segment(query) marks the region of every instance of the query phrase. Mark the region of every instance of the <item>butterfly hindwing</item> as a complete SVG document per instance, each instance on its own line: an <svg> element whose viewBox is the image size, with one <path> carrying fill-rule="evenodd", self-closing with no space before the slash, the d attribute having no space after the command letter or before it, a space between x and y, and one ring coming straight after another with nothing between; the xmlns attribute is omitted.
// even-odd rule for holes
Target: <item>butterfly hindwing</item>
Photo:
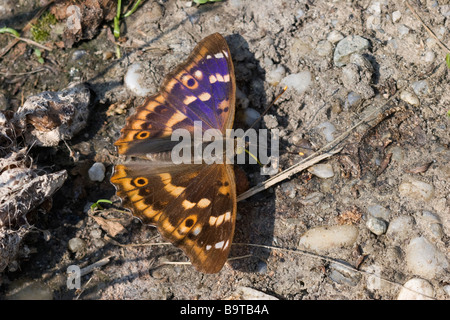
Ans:
<svg viewBox="0 0 450 320"><path fill-rule="evenodd" d="M144 223L155 225L162 236L184 251L198 270L207 273L219 272L227 258L234 232L236 212L236 195L234 173L230 165L221 165L217 164L209 165L175 165L170 163L158 162L149 166L142 162L131 162L124 165L117 165L111 181L117 186L117 193L123 200L123 204L131 209L134 215L140 218Z"/></svg>

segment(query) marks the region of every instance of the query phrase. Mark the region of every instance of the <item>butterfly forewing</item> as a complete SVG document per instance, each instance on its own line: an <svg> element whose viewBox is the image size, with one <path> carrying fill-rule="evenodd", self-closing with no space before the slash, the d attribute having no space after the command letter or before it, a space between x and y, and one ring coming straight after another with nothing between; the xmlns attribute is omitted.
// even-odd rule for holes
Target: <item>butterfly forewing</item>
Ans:
<svg viewBox="0 0 450 320"><path fill-rule="evenodd" d="M145 103L137 108L135 114L128 119L120 138L115 144L120 154L133 155L139 155L154 152L170 151L174 144L167 145L165 149L160 140L169 140L173 130L180 128L186 129L193 133L194 121L201 121L203 131L213 128L218 129L225 135L227 129L232 128L235 106L235 84L234 69L229 48L224 38L219 34L213 34L201 41L192 52L188 59L168 75L164 81L159 93L147 99Z"/></svg>
<svg viewBox="0 0 450 320"><path fill-rule="evenodd" d="M176 165L169 161L134 161L116 165L111 181L116 185L117 193L123 200L123 204L145 223L155 225L163 237L182 249L188 256L195 267L200 271L207 273L214 273L220 271L228 256L234 232L236 212L236 188L233 169L229 164L186 164ZM193 134L195 121L201 121L203 130L219 129L225 137L226 130L232 127L235 110L235 83L234 70L229 49L225 40L220 34L214 34L204 39L199 43L185 62L180 65L166 77L158 93L148 98L145 103L137 108L135 114L128 118L119 140L115 143L120 154L130 155L136 158L146 158L149 153L170 151L174 145L170 138L173 131L179 128L186 129Z"/></svg>

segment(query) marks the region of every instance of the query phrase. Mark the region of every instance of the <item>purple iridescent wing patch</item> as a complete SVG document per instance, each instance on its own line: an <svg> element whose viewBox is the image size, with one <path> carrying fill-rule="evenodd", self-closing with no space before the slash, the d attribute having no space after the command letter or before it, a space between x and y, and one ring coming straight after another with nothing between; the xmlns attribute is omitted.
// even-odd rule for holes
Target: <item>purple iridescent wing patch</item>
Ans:
<svg viewBox="0 0 450 320"><path fill-rule="evenodd" d="M168 142L173 131L182 127L193 133L194 121L201 121L203 130L214 128L225 134L226 129L231 129L233 124L235 105L235 85L234 70L230 52L225 39L219 34L213 34L204 39L198 44L185 62L180 65L166 77L158 93L148 98L143 105L137 108L136 113L127 120L127 124L122 130L122 136L115 144L118 148L118 153L128 155L166 151L170 149L173 145Z"/></svg>

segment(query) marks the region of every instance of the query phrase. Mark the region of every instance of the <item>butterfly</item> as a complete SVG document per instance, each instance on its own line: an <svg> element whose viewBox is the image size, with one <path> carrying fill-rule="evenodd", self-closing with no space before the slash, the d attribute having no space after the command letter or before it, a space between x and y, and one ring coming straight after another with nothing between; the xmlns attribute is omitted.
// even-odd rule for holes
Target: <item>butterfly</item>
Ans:
<svg viewBox="0 0 450 320"><path fill-rule="evenodd" d="M227 163L173 164L168 154L174 145L170 135L177 129L185 129L193 134L195 121L201 121L202 130L217 129L226 138L227 130L232 128L234 119L236 87L233 62L226 40L217 32L201 40L187 59L168 74L157 93L147 98L127 120L120 137L115 143L119 154L131 157L130 161L115 165L111 181L116 187L117 195L122 198L122 204L133 212L143 223L156 226L161 236L183 250L197 270L204 273L216 273L221 270L227 259L234 234L237 205L235 176L233 166Z"/></svg>

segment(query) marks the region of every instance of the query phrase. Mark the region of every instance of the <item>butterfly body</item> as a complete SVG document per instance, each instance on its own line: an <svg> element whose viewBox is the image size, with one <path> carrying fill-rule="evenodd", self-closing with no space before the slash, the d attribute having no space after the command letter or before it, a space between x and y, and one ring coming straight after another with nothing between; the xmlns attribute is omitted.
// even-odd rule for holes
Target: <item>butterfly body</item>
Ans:
<svg viewBox="0 0 450 320"><path fill-rule="evenodd" d="M215 273L221 270L228 256L234 232L236 213L236 187L233 166L225 162L208 164L204 162L175 164L170 160L170 151L177 142L171 141L171 135L177 129L183 129L194 135L195 122L201 122L203 131L210 129L219 130L225 140L227 136L227 130L232 128L234 119L236 91L234 69L228 45L223 37L216 33L205 38L197 45L189 57L165 78L159 92L151 96L130 116L121 132L121 136L115 143L120 154L132 157L132 160L115 166L111 181L116 187L117 193L123 200L123 205L128 208L145 223L156 226L162 237L184 250L197 270L206 273Z"/></svg>

